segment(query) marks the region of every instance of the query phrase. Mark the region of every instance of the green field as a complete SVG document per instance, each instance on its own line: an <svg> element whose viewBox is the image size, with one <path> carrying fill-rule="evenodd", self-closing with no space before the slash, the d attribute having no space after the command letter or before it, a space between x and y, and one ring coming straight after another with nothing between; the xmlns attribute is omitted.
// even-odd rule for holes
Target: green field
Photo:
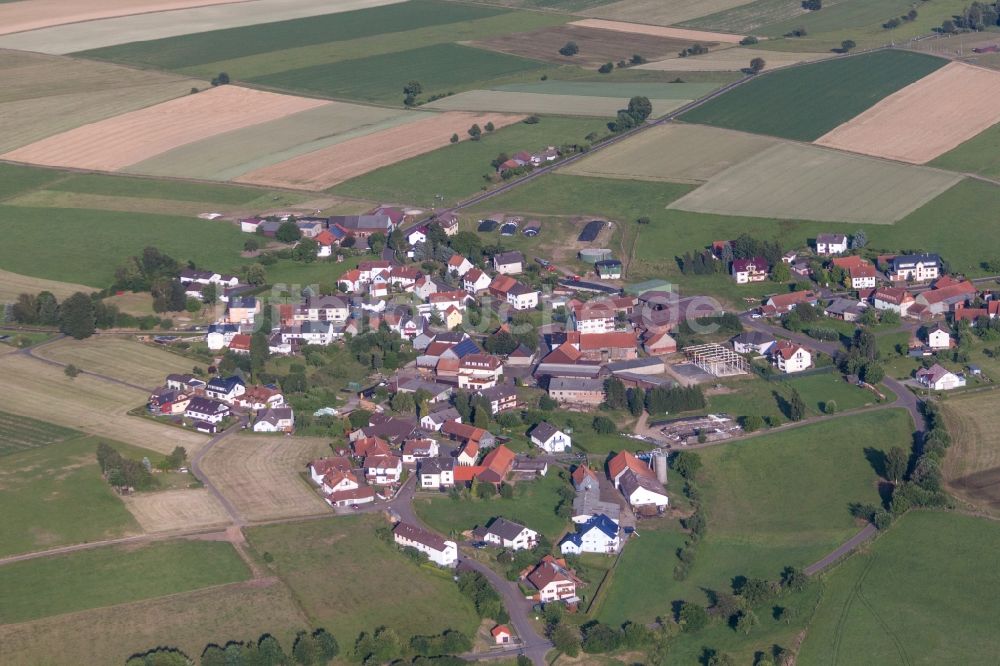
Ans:
<svg viewBox="0 0 1000 666"><path fill-rule="evenodd" d="M0 411L0 456L8 455L46 446L82 435L78 432L64 427L37 420L6 413Z"/></svg>
<svg viewBox="0 0 1000 666"><path fill-rule="evenodd" d="M406 201L414 205L439 206L443 201L435 199L435 195L441 195L444 203L450 205L479 191L484 184L483 175L494 171L490 163L500 152L514 153L520 150L537 151L551 145L557 146L566 143L584 142L589 133L606 129L601 120L545 117L538 123L533 125L518 123L484 136L480 141L463 141L377 170L335 186L330 192L340 195L378 201Z"/></svg>
<svg viewBox="0 0 1000 666"><path fill-rule="evenodd" d="M954 171L973 173L993 179L1000 179L1000 124L993 126L948 152L927 163L931 166Z"/></svg>
<svg viewBox="0 0 1000 666"><path fill-rule="evenodd" d="M877 397L868 391L847 383L837 371L800 377L791 377L778 381L767 381L756 379L744 380L732 383L733 392L710 396L709 410L714 413L726 413L736 417L754 415L776 418L783 422L788 418L782 413L780 400L787 401L791 396L793 390L797 390L805 403L809 415L821 415L826 413L825 408L828 401L835 401L838 411L850 410L877 403Z"/></svg>
<svg viewBox="0 0 1000 666"><path fill-rule="evenodd" d="M229 542L173 541L121 547L106 547L64 555L12 563L0 567L0 589L5 590L0 605L0 623L13 623L60 614L117 604L193 590L204 587L246 580L250 572Z"/></svg>
<svg viewBox="0 0 1000 666"><path fill-rule="evenodd" d="M769 218L880 224L896 222L956 184L961 179L958 175L799 144L781 142L717 174L701 187L671 204L671 208L692 212Z"/></svg>
<svg viewBox="0 0 1000 666"><path fill-rule="evenodd" d="M374 8L193 34L143 42L138 42L81 52L82 56L167 69L180 69L217 61L267 53L287 48L289 44L304 46L370 36L387 35L382 39L393 40L392 34L427 26L457 23L494 16L504 12L498 9L448 3L437 0L419 0ZM230 72L236 77L240 72Z"/></svg>
<svg viewBox="0 0 1000 666"><path fill-rule="evenodd" d="M724 10L748 1L749 0L671 0L667 2L660 0L621 0L581 12L589 16L632 22L669 26L677 23Z"/></svg>
<svg viewBox="0 0 1000 666"><path fill-rule="evenodd" d="M248 541L260 556L268 552L274 561L270 566L292 591L305 613L316 625L328 628L341 642L342 649L352 644L359 632L372 630L380 626L392 627L405 639L414 634L433 634L449 628L471 635L479 622L470 602L460 594L450 577L411 562L392 545L377 538L374 529L389 524L375 514L366 516L343 516L306 522L251 528L247 531Z"/></svg>
<svg viewBox="0 0 1000 666"><path fill-rule="evenodd" d="M6 200L24 192L42 188L66 176L63 172L47 169L7 164L0 164L0 200Z"/></svg>
<svg viewBox="0 0 1000 666"><path fill-rule="evenodd" d="M300 91L329 97L355 99L372 102L402 103L402 87L410 80L420 81L426 96L477 87L486 82L539 69L544 65L532 60L454 44L447 43L416 48L404 51L295 69L273 74L249 78L250 82L282 89Z"/></svg>
<svg viewBox="0 0 1000 666"><path fill-rule="evenodd" d="M550 473L538 480L519 482L515 487L515 497L511 499L496 498L482 501L465 500L455 501L445 496L415 499L414 507L420 518L432 528L446 534L457 534L487 524L492 517L502 516L521 523L541 533L554 540L560 536L567 527L567 522L555 514L555 508L559 501L558 488L569 483L557 474L555 469L550 469Z"/></svg>
<svg viewBox="0 0 1000 666"><path fill-rule="evenodd" d="M627 98L619 97L603 97L588 95L557 94L487 90L473 90L452 95L428 104L426 107L449 111L485 111L536 114L558 114L576 116L600 116L612 118L627 105ZM692 101L680 99L651 99L653 109L651 117L659 117Z"/></svg>
<svg viewBox="0 0 1000 666"><path fill-rule="evenodd" d="M626 100L634 96L644 96L654 100L685 100L698 99L719 88L719 84L709 82L703 83L654 83L610 81L606 82L553 80L539 82L506 84L492 87L494 91L548 94L559 95L608 97L619 97Z"/></svg>
<svg viewBox="0 0 1000 666"><path fill-rule="evenodd" d="M825 581L825 591L799 655L798 664L825 665L868 663L886 664L943 663L982 664L995 663L998 648L996 633L988 619L997 602L994 592L1000 584L997 568L979 565L993 560L1000 545L1000 533L995 522L952 513L934 512L910 512L865 551L838 567Z"/></svg>
<svg viewBox="0 0 1000 666"><path fill-rule="evenodd" d="M0 246L0 264L8 270L26 275L89 285L100 288L108 285L113 279L115 270L126 259L152 245L183 263L192 260L201 265L212 266L217 270L228 271L242 263L240 256L244 239L238 228L228 223L172 216L75 209L37 208L0 206L0 234L5 240Z"/></svg>
<svg viewBox="0 0 1000 666"><path fill-rule="evenodd" d="M883 98L943 66L947 60L903 51L882 51L848 58L826 61L765 74L750 82L683 115L684 121L700 123L799 140L811 141L870 107Z"/></svg>
<svg viewBox="0 0 1000 666"><path fill-rule="evenodd" d="M56 191L119 197L160 199L236 205L245 204L269 194L266 190L251 187L194 183L176 181L91 174L73 175L45 188Z"/></svg>

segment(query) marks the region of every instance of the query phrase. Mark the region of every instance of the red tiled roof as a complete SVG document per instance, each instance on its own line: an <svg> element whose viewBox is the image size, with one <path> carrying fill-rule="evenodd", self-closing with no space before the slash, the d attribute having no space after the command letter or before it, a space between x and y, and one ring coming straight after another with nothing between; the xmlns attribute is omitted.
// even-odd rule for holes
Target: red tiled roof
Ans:
<svg viewBox="0 0 1000 666"><path fill-rule="evenodd" d="M571 477L576 486L583 482L585 478L590 477L597 479L595 472L584 465L578 465L574 470Z"/></svg>
<svg viewBox="0 0 1000 666"><path fill-rule="evenodd" d="M861 257L853 255L852 256L832 258L832 264L835 266L847 270L862 266L871 266L870 263Z"/></svg>
<svg viewBox="0 0 1000 666"><path fill-rule="evenodd" d="M488 431L468 424L464 424L454 420L445 422L442 427L441 432L446 435L460 439L467 440L479 441Z"/></svg>
<svg viewBox="0 0 1000 666"><path fill-rule="evenodd" d="M335 244L337 239L329 230L324 230L316 235L314 239L318 244L326 246L331 246Z"/></svg>
<svg viewBox="0 0 1000 666"><path fill-rule="evenodd" d="M251 343L251 336L246 334L237 334L232 339L228 347L233 350L240 350L249 351Z"/></svg>
<svg viewBox="0 0 1000 666"><path fill-rule="evenodd" d="M585 333L580 335L580 347L581 351L590 351L599 350L607 348L636 348L636 334L633 332L609 332L607 333Z"/></svg>
<svg viewBox="0 0 1000 666"><path fill-rule="evenodd" d="M779 340L772 348L772 353L776 353L782 356L783 359L788 360L798 351L805 348L803 346L788 340Z"/></svg>
<svg viewBox="0 0 1000 666"><path fill-rule="evenodd" d="M542 359L542 363L575 364L580 358L582 354L568 341L567 341L549 353Z"/></svg>
<svg viewBox="0 0 1000 666"><path fill-rule="evenodd" d="M339 491L327 494L327 499L334 503L339 501L367 499L374 498L374 489L366 485L361 485L357 488Z"/></svg>
<svg viewBox="0 0 1000 666"><path fill-rule="evenodd" d="M387 441L378 437L364 437L353 442L352 448L356 456L366 458L373 455L387 455L391 452Z"/></svg>
<svg viewBox="0 0 1000 666"><path fill-rule="evenodd" d="M608 461L608 466L609 476L613 479L617 477L626 470L629 469L638 474L649 477L655 477L655 473L645 464L628 451L621 451Z"/></svg>
<svg viewBox="0 0 1000 666"><path fill-rule="evenodd" d="M515 456L514 452L503 445L499 445L487 454L482 462L483 466L494 472L502 478L510 471L514 464Z"/></svg>

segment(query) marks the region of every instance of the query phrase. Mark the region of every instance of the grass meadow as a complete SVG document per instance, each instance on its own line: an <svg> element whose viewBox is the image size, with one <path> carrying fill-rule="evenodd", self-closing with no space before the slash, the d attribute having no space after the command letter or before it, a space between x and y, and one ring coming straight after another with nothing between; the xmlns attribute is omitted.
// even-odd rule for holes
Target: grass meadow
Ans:
<svg viewBox="0 0 1000 666"><path fill-rule="evenodd" d="M137 546L112 546L51 557L12 563L0 567L0 587L5 590L0 605L0 623L10 624L49 616L184 592L210 586L246 580L251 573L229 542L187 541L151 542Z"/></svg>
<svg viewBox="0 0 1000 666"><path fill-rule="evenodd" d="M810 142L870 107L883 98L943 66L947 61L936 57L901 51L883 51L853 57L826 61L765 74L753 81L684 114L682 118L686 121Z"/></svg>
<svg viewBox="0 0 1000 666"><path fill-rule="evenodd" d="M342 646L350 646L360 632L386 626L393 628L405 639L414 634L434 634L450 628L472 635L478 621L471 603L459 593L450 576L412 562L399 552L394 544L379 539L374 532L377 527L390 525L379 516L373 515L343 516L305 522L249 528L246 533L249 543L259 556L268 553L273 560L268 566L290 589L305 613L318 626L323 626L336 635Z"/></svg>
<svg viewBox="0 0 1000 666"><path fill-rule="evenodd" d="M433 529L446 534L457 534L487 524L493 517L502 516L521 523L554 540L560 536L566 528L568 522L554 514L559 501L558 488L568 484L553 468L548 475L535 480L518 482L515 486L515 496L511 500L498 497L488 500L465 500L455 501L444 495L432 498L418 497L414 503L415 512Z"/></svg>
<svg viewBox="0 0 1000 666"><path fill-rule="evenodd" d="M38 356L67 364L72 363L82 370L110 376L123 381L152 388L163 384L168 373L191 371L192 360L152 345L146 345L133 340L103 336L96 336L84 340L64 339L45 346L38 351Z"/></svg>
<svg viewBox="0 0 1000 666"><path fill-rule="evenodd" d="M1000 439L997 435L1000 418L995 408L997 395L992 391L983 391L954 397L940 403L953 443L941 468L949 490L959 498L992 515L1000 515Z"/></svg>
<svg viewBox="0 0 1000 666"><path fill-rule="evenodd" d="M973 173L989 178L996 179L1000 178L1000 123L984 131L950 151L931 161L928 165L955 171Z"/></svg>
<svg viewBox="0 0 1000 666"><path fill-rule="evenodd" d="M825 578L823 595L797 659L799 664L822 665L865 663L889 664L938 663L987 664L996 660L996 633L984 618L996 604L994 591L1000 583L997 568L982 565L993 560L1000 545L1000 530L994 522L959 514L927 511L911 511L861 553L844 562Z"/></svg>

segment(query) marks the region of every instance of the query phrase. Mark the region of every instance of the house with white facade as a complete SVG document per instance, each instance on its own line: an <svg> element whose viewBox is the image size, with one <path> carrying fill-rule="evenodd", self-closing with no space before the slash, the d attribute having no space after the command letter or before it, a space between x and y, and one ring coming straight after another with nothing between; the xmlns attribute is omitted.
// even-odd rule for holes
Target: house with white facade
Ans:
<svg viewBox="0 0 1000 666"><path fill-rule="evenodd" d="M403 469L401 457L391 455L373 455L365 457L363 466L368 482L377 485L386 485L398 483L401 477Z"/></svg>
<svg viewBox="0 0 1000 666"><path fill-rule="evenodd" d="M221 402L207 398L196 396L190 400L183 416L196 421L202 421L213 424L216 424L222 421L230 415L230 410L229 406Z"/></svg>
<svg viewBox="0 0 1000 666"><path fill-rule="evenodd" d="M940 257L936 254L898 255L889 260L889 277L891 281L924 282L934 280L942 276L942 263Z"/></svg>
<svg viewBox="0 0 1000 666"><path fill-rule="evenodd" d="M439 457L421 461L418 472L419 474L419 484L421 489L435 489L450 488L455 485L454 473L455 459L450 457Z"/></svg>
<svg viewBox="0 0 1000 666"><path fill-rule="evenodd" d="M237 398L241 396L246 392L246 388L245 384L241 378L237 376L224 377L213 377L207 384L204 391L206 396L209 398L222 401L229 404L235 402Z"/></svg>
<svg viewBox="0 0 1000 666"><path fill-rule="evenodd" d="M939 364L935 364L929 368L921 368L916 373L916 379L919 384L924 387L933 390L951 390L966 386L966 379L964 375L954 373L948 370Z"/></svg>
<svg viewBox="0 0 1000 666"><path fill-rule="evenodd" d="M487 290L490 287L492 280L489 275L480 269L476 268L471 268L463 277L463 287L469 294L477 294Z"/></svg>
<svg viewBox="0 0 1000 666"><path fill-rule="evenodd" d="M560 544L560 551L565 555L579 555L583 553L593 553L612 554L618 551L622 543L620 536L621 529L617 523L605 515L601 514L592 517L587 521L578 525L575 533L567 535Z"/></svg>
<svg viewBox="0 0 1000 666"><path fill-rule="evenodd" d="M425 554L432 562L444 567L453 567L457 565L458 559L458 553L457 544L453 541L446 540L431 532L407 523L400 522L393 528L394 542L401 547L412 547Z"/></svg>
<svg viewBox="0 0 1000 666"><path fill-rule="evenodd" d="M570 436L547 422L541 422L534 427L530 434L530 439L533 444L548 453L563 453L572 447L572 440Z"/></svg>
<svg viewBox="0 0 1000 666"><path fill-rule="evenodd" d="M447 263L447 269L448 273L456 275L459 277L464 277L474 266L470 260L462 255L456 254L451 256Z"/></svg>
<svg viewBox="0 0 1000 666"><path fill-rule="evenodd" d="M292 432L294 429L294 413L292 408L288 407L276 407L264 410L263 413L259 414L253 425L253 432L265 432L269 433L280 432Z"/></svg>
<svg viewBox="0 0 1000 666"><path fill-rule="evenodd" d="M522 253L518 251L510 251L494 255L493 260L493 265L494 269L498 274L505 275L514 275L519 274L523 271L524 261L524 257Z"/></svg>
<svg viewBox="0 0 1000 666"><path fill-rule="evenodd" d="M529 550L537 544L539 533L518 523L501 517L495 519L486 527L474 531L474 536L487 543L511 550Z"/></svg>
<svg viewBox="0 0 1000 666"><path fill-rule="evenodd" d="M765 258L758 257L733 260L731 268L731 274L734 280L738 284L744 284L765 281L768 277L770 267Z"/></svg>
<svg viewBox="0 0 1000 666"><path fill-rule="evenodd" d="M669 500L662 483L652 475L638 474L630 469L619 478L619 487L629 504L634 510L651 509L661 511L668 506Z"/></svg>
<svg viewBox="0 0 1000 666"><path fill-rule="evenodd" d="M816 242L816 253L820 255L835 255L843 253L848 250L848 239L846 235L842 234L832 234L822 233L817 235Z"/></svg>
<svg viewBox="0 0 1000 666"><path fill-rule="evenodd" d="M871 297L872 306L877 310L890 310L895 312L902 316L906 316L909 310L915 303L915 298L906 289L894 287L883 287L875 290Z"/></svg>
<svg viewBox="0 0 1000 666"><path fill-rule="evenodd" d="M531 572L527 574L526 579L538 592L533 597L538 601L544 603L559 601L577 601L576 589L581 582L569 568L564 559L557 559L547 554L542 560Z"/></svg>
<svg viewBox="0 0 1000 666"><path fill-rule="evenodd" d="M804 371L812 366L812 356L810 352L799 344L786 340L779 340L771 349L770 353L773 364L780 372L788 374Z"/></svg>
<svg viewBox="0 0 1000 666"><path fill-rule="evenodd" d="M927 333L928 346L932 349L938 350L943 349L950 349L952 340L950 332L946 327L939 323L932 328Z"/></svg>

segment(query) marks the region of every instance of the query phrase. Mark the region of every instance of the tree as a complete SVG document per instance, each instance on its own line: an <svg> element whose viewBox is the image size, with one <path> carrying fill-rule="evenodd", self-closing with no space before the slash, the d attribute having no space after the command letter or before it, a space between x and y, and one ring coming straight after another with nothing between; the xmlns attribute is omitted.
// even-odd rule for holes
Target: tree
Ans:
<svg viewBox="0 0 1000 666"><path fill-rule="evenodd" d="M575 55L579 52L579 48L575 41L568 41L564 46L559 49L559 53L564 56L569 57Z"/></svg>
<svg viewBox="0 0 1000 666"><path fill-rule="evenodd" d="M856 47L856 42L852 40L848 39L841 42L841 50L844 54L848 52Z"/></svg>
<svg viewBox="0 0 1000 666"><path fill-rule="evenodd" d="M679 613L680 624L685 632L697 632L704 628L709 623L709 616L706 609L702 606L698 604L690 602L684 602Z"/></svg>
<svg viewBox="0 0 1000 666"><path fill-rule="evenodd" d="M319 248L319 243L313 239L309 238L302 238L293 250L293 259L307 263L313 262L317 256Z"/></svg>
<svg viewBox="0 0 1000 666"><path fill-rule="evenodd" d="M412 413L415 408L414 402L410 393L398 392L391 399L390 404L393 410L399 413Z"/></svg>
<svg viewBox="0 0 1000 666"><path fill-rule="evenodd" d="M797 389L793 389L791 396L788 402L788 418L793 421L800 421L805 417L806 409L805 403Z"/></svg>
<svg viewBox="0 0 1000 666"><path fill-rule="evenodd" d="M759 624L759 620L755 613L751 610L744 610L739 615L736 626L737 631L749 635L753 627Z"/></svg>
<svg viewBox="0 0 1000 666"><path fill-rule="evenodd" d="M334 636L322 628L318 628L313 633L313 638L320 656L327 661L331 661L339 655L340 651L339 645Z"/></svg>
<svg viewBox="0 0 1000 666"><path fill-rule="evenodd" d="M608 62L598 67L598 72L604 74L610 73L614 69L614 65L612 62Z"/></svg>
<svg viewBox="0 0 1000 666"><path fill-rule="evenodd" d="M455 144L453 143L458 143L460 139L457 133L453 133L453 134L450 139L450 143Z"/></svg>
<svg viewBox="0 0 1000 666"><path fill-rule="evenodd" d="M518 347L519 342L512 334L505 330L500 330L487 338L484 345L487 351L493 354L505 356L514 351Z"/></svg>
<svg viewBox="0 0 1000 666"><path fill-rule="evenodd" d="M258 286L262 285L266 283L266 269L261 263L254 263L245 267L244 272L244 278L247 283L251 285Z"/></svg>
<svg viewBox="0 0 1000 666"><path fill-rule="evenodd" d="M795 591L799 591L803 589L808 582L808 578L800 568L790 566L783 569L781 576L781 582L782 586Z"/></svg>
<svg viewBox="0 0 1000 666"><path fill-rule="evenodd" d="M628 393L628 408L631 415L637 417L643 413L644 409L645 394L642 388L637 387L629 390Z"/></svg>
<svg viewBox="0 0 1000 666"><path fill-rule="evenodd" d="M630 98L627 109L628 113L632 116L636 124L640 124L646 120L652 113L652 105L648 97L642 96L634 96Z"/></svg>
<svg viewBox="0 0 1000 666"><path fill-rule="evenodd" d="M585 627L585 633L582 647L584 652L594 654L610 652L616 649L620 646L622 637L620 632L608 625L599 622L595 622Z"/></svg>
<svg viewBox="0 0 1000 666"><path fill-rule="evenodd" d="M743 417L742 424L743 429L747 432L753 432L761 429L764 425L763 418L759 415L754 414Z"/></svg>
<svg viewBox="0 0 1000 666"><path fill-rule="evenodd" d="M411 80L404 86L403 91L404 95L409 96L415 97L419 95L423 92L421 83L415 80Z"/></svg>
<svg viewBox="0 0 1000 666"><path fill-rule="evenodd" d="M363 409L359 409L351 412L348 417L348 421L353 429L356 429L368 426L372 413L372 412Z"/></svg>
<svg viewBox="0 0 1000 666"><path fill-rule="evenodd" d="M295 222L289 220L281 224L275 233L275 239L285 243L293 243L299 240L302 235L301 231Z"/></svg>
<svg viewBox="0 0 1000 666"><path fill-rule="evenodd" d="M64 369L64 374L68 377L72 379L76 377L80 374L80 370L76 366L72 364L68 364Z"/></svg>
<svg viewBox="0 0 1000 666"><path fill-rule="evenodd" d="M64 301L60 309L59 326L61 332L76 339L83 339L92 336L96 328L95 311L93 300L87 295L81 292L77 292Z"/></svg>
<svg viewBox="0 0 1000 666"><path fill-rule="evenodd" d="M885 468L886 478L892 483L897 484L902 481L907 471L909 460L909 456L905 450L900 447L892 447L886 455Z"/></svg>
<svg viewBox="0 0 1000 666"><path fill-rule="evenodd" d="M675 455L672 461L672 466L675 471L687 480L694 480L698 471L702 467L702 462L698 453L691 451L681 451Z"/></svg>
<svg viewBox="0 0 1000 666"><path fill-rule="evenodd" d="M493 121L488 121L484 127L484 129L488 132L493 132L495 129L495 125L491 122Z"/></svg>
<svg viewBox="0 0 1000 666"><path fill-rule="evenodd" d="M879 362L872 361L865 364L862 369L862 378L866 383L874 385L882 381L885 375L884 367Z"/></svg>
<svg viewBox="0 0 1000 666"><path fill-rule="evenodd" d="M551 411L558 408L558 402L547 394L543 394L539 399L538 405L540 410L547 411Z"/></svg>
<svg viewBox="0 0 1000 666"><path fill-rule="evenodd" d="M377 255L381 253L386 244L386 237L384 233L380 232L376 232L369 235L368 242L369 248Z"/></svg>
<svg viewBox="0 0 1000 666"><path fill-rule="evenodd" d="M613 420L605 416L598 416L593 419L592 426L595 431L599 434L603 434L608 435L617 432L617 427Z"/></svg>
<svg viewBox="0 0 1000 666"><path fill-rule="evenodd" d="M606 403L613 409L624 409L627 405L627 398L624 385L621 380L616 377L610 377L605 383Z"/></svg>
<svg viewBox="0 0 1000 666"><path fill-rule="evenodd" d="M579 654L580 642L578 634L573 628L566 624L560 623L552 630L550 637L555 648L569 657L575 657Z"/></svg>
<svg viewBox="0 0 1000 666"><path fill-rule="evenodd" d="M477 141L481 138L482 131L478 124L474 124L468 129L468 133L472 140Z"/></svg>
<svg viewBox="0 0 1000 666"><path fill-rule="evenodd" d="M811 11L819 11L822 7L822 0L802 0L801 4L802 8Z"/></svg>
<svg viewBox="0 0 1000 666"><path fill-rule="evenodd" d="M292 655L296 663L302 666L312 666L317 663L319 650L315 640L310 634L304 631L300 631L297 635L292 650Z"/></svg>
<svg viewBox="0 0 1000 666"><path fill-rule="evenodd" d="M831 415L837 413L838 409L838 406L835 400L831 399L826 401L823 405L823 410L826 414Z"/></svg>
<svg viewBox="0 0 1000 666"><path fill-rule="evenodd" d="M250 351L249 349L251 371L256 379L263 370L270 355L267 333L263 331L257 331L251 336Z"/></svg>
<svg viewBox="0 0 1000 666"><path fill-rule="evenodd" d="M779 262L772 267L771 277L772 281L782 283L788 282L791 277L789 266L783 262Z"/></svg>
<svg viewBox="0 0 1000 666"><path fill-rule="evenodd" d="M766 64L765 59L758 57L756 57L750 60L749 70L751 74L757 74L765 68Z"/></svg>
<svg viewBox="0 0 1000 666"><path fill-rule="evenodd" d="M230 79L229 75L225 72L221 72L211 80L211 85L214 86L226 85L230 83Z"/></svg>
<svg viewBox="0 0 1000 666"><path fill-rule="evenodd" d="M479 235L474 232L462 231L452 237L451 243L451 247L455 252L465 256L474 262L482 255L482 241Z"/></svg>
<svg viewBox="0 0 1000 666"><path fill-rule="evenodd" d="M160 647L141 654L130 657L126 662L126 666L191 666L194 662L182 652L174 648Z"/></svg>

